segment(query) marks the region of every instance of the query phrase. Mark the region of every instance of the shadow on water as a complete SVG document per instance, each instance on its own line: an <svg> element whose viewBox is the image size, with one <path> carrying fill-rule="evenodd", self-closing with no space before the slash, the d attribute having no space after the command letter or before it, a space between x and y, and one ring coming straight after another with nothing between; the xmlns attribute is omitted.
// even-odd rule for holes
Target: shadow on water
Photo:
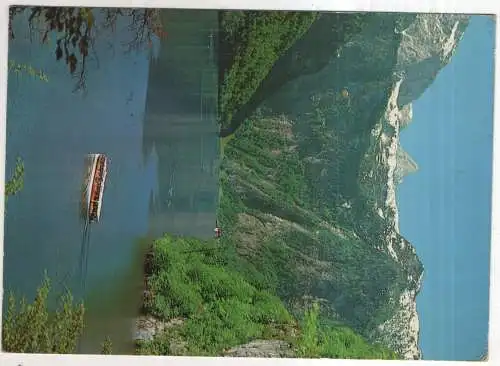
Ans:
<svg viewBox="0 0 500 366"><path fill-rule="evenodd" d="M147 157L153 150L158 158L158 191L150 200L149 233L155 236L161 235L165 232L176 234L210 238L215 224L215 215L218 198L218 126L217 119L218 70L216 63L215 46L218 33L218 12L210 10L170 10L162 12L162 22L167 25L169 36L162 43L157 62L150 63L148 88L143 135L143 152Z"/></svg>

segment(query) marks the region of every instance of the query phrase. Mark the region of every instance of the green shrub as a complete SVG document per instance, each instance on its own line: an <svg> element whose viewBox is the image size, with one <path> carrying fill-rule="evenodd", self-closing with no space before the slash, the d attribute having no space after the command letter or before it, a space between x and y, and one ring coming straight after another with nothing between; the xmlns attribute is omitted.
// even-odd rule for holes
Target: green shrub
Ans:
<svg viewBox="0 0 500 366"><path fill-rule="evenodd" d="M101 354L108 355L112 354L112 342L109 336L106 336L105 339L101 345Z"/></svg>
<svg viewBox="0 0 500 366"><path fill-rule="evenodd" d="M25 75L44 82L48 82L49 80L47 74L44 73L43 70L33 68L31 65L19 63L14 60L9 60L8 65L8 71L13 73L15 76L19 77Z"/></svg>
<svg viewBox="0 0 500 366"><path fill-rule="evenodd" d="M307 358L327 358L350 359L397 359L397 355L393 352L379 345L371 345L351 329L344 326L321 326L319 320L319 307L317 303L314 303L310 310L306 310L302 324L300 336L297 343L297 356Z"/></svg>
<svg viewBox="0 0 500 366"><path fill-rule="evenodd" d="M317 303L314 303L311 309L306 311L305 313L301 331L302 331L300 339L298 345L297 353L299 357L318 357L320 353L319 341L318 336L318 323L319 307Z"/></svg>
<svg viewBox="0 0 500 366"><path fill-rule="evenodd" d="M19 156L16 161L16 165L13 172L11 177L5 184L5 198L7 201L7 197L14 195L21 191L24 185L24 164L22 159Z"/></svg>
<svg viewBox="0 0 500 366"><path fill-rule="evenodd" d="M185 320L180 328L172 329L165 334L157 336L153 341L139 343L138 354L171 354L170 346L173 342L186 344L184 354L193 355L217 355L222 353L224 349L248 342L252 339L273 337L283 325L290 324L293 320L279 298L267 292L259 290L246 281L241 275L213 261L215 241L204 241L188 238L166 236L153 243L153 272L148 281L149 290L154 294L153 301L145 305L147 312L165 320L175 317L181 317Z"/></svg>
<svg viewBox="0 0 500 366"><path fill-rule="evenodd" d="M73 299L69 291L59 299L59 306L55 313L48 313L47 300L50 289L50 281L46 276L41 285L38 289L33 303L27 304L23 297L18 303L12 293L9 297L7 313L2 324L2 348L4 352L25 353L58 353L63 354L74 353L79 339L83 331L84 325L84 304L73 304Z"/></svg>

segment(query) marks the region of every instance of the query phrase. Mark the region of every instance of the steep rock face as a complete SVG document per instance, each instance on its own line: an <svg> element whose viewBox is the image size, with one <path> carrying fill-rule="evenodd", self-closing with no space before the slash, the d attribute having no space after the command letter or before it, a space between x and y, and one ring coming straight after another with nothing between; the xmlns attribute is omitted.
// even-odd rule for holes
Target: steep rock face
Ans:
<svg viewBox="0 0 500 366"><path fill-rule="evenodd" d="M270 358L268 357L277 358L293 358L295 355L293 350L287 342L279 340L255 340L246 344L229 349L224 356L231 357L256 357L263 358L261 357Z"/></svg>
<svg viewBox="0 0 500 366"><path fill-rule="evenodd" d="M418 98L436 77L438 71L449 62L460 39L468 23L468 16L464 15L438 14L419 14L409 27L401 31L402 41L398 53L398 62L395 70L402 75L404 80L400 88L398 99L398 106L401 107Z"/></svg>
<svg viewBox="0 0 500 366"><path fill-rule="evenodd" d="M418 170L418 165L407 152L403 150L402 146L399 146L396 153L396 168L394 173L395 175L395 179L397 183L402 183L404 177L409 174L414 173Z"/></svg>
<svg viewBox="0 0 500 366"><path fill-rule="evenodd" d="M404 129L405 128L411 123L413 116L413 111L412 104L407 104L400 108L399 107L401 117L399 122L399 126L400 130Z"/></svg>
<svg viewBox="0 0 500 366"><path fill-rule="evenodd" d="M401 179L402 174L398 172L399 158L403 156L406 160L408 157L401 153L401 148L399 144L399 123L406 118L397 105L402 79L395 84L390 97L385 114L379 126L380 131L385 123L394 128L392 137L382 133L379 140L381 149L378 153L380 157L379 170L385 171L386 177L385 185L386 189L385 200L381 205L381 212L389 226L385 238L385 248L390 256L405 269L407 275L408 287L401 292L398 299L398 309L391 318L378 326L373 337L394 348L406 359L418 359L422 356L418 346L419 320L416 308L416 296L420 288L423 271L413 271L409 268L407 259L409 256L416 257L415 249L399 234L399 217L396 199L396 186Z"/></svg>
<svg viewBox="0 0 500 366"><path fill-rule="evenodd" d="M398 215L396 197L396 185L401 182L404 175L417 170L418 166L401 148L399 142L399 129L406 127L411 119L411 113L406 112L411 110L411 102L419 97L435 78L440 69L449 62L463 34L468 23L468 17L460 15L438 15L426 14L417 16L416 20L407 28L402 31L403 36L398 52L398 60L394 74L402 78L397 80L391 94L384 117L381 121L379 128L387 131L387 126L391 127L392 134L381 134L380 140L385 148L383 154L385 163L379 169L387 170L387 192L383 211L385 217L393 222L393 229L386 238L390 255L397 261L402 263L400 252L409 249L415 253L410 244L399 235ZM408 279L412 286L402 293L399 299L400 309L390 320L380 325L378 329L382 338L394 348L399 349L405 358L421 358L421 353L418 347L419 322L416 307L416 296L419 292L423 272L416 278L409 275Z"/></svg>
<svg viewBox="0 0 500 366"><path fill-rule="evenodd" d="M344 322L373 341L385 344L408 360L422 357L418 345L419 322L415 299L420 288L423 267L413 247L399 232L396 186L406 174L416 171L417 165L400 146L399 131L410 123L412 116L411 102L420 96L450 58L467 24L467 18L459 15L416 15L380 14L369 19L370 24L331 55L329 62L318 72L293 79L277 92L268 96L261 111L243 126L228 147L221 174L227 176L227 184L223 189L223 199L233 212L222 218L223 225L231 228L228 234L241 256L272 282L279 295L293 306L306 294L322 301L322 313L326 318ZM302 58L307 62L307 53L303 49Z"/></svg>

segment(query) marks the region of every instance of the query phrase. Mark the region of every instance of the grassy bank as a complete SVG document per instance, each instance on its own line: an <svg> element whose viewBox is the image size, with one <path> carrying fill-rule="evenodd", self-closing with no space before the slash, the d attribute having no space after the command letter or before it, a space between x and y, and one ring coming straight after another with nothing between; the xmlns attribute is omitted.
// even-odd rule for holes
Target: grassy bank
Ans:
<svg viewBox="0 0 500 366"><path fill-rule="evenodd" d="M230 135L220 139L219 143L220 149L219 153L220 155L220 159L223 159L224 155L224 151L229 142L233 139L234 135Z"/></svg>
<svg viewBox="0 0 500 366"><path fill-rule="evenodd" d="M151 272L147 281L151 298L144 303L145 312L165 321L176 318L182 321L182 325L173 328L153 341L139 343L139 354L165 354L176 353L190 355L217 355L222 353L224 349L258 338L270 339L283 333L287 327L293 326L293 319L277 297L268 292L259 290L250 284L240 275L224 266L224 258L218 254L221 250L215 241L204 242L194 239L167 236L154 242L152 252ZM168 347L174 343L183 345L175 352Z"/></svg>
<svg viewBox="0 0 500 366"><path fill-rule="evenodd" d="M396 355L388 350L370 345L361 337L345 326L324 326L320 324L318 316L319 308L315 305L300 318L294 317L285 307L282 301L269 290L260 289L249 282L239 273L232 269L230 252L214 240L206 241L182 237L166 236L155 241L152 246L147 284L150 295L144 305L145 313L167 323L175 320L175 326L168 327L151 341L139 342L137 352L141 354L170 355L221 356L229 349L257 339L264 340L284 340L289 344L294 355L298 357L377 358L393 359Z"/></svg>

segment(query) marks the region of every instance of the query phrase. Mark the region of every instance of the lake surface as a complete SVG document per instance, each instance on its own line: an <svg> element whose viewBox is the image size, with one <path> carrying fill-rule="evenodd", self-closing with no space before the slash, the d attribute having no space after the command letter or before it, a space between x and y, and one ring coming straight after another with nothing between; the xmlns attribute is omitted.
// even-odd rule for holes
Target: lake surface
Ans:
<svg viewBox="0 0 500 366"><path fill-rule="evenodd" d="M99 38L95 47L96 58L88 62L87 89L84 94L72 93L75 84L64 63L55 61L54 44L44 45L28 41L26 22L16 23L17 37L9 45L9 59L44 70L50 81L46 83L23 75L9 74L7 124L7 173L9 178L17 156L23 157L25 167L24 188L18 195L9 199L5 221L4 260L4 289L32 298L46 270L53 283L54 295L67 285L76 297L86 299L88 328L79 352L98 352L100 343L106 335L111 336L115 353L131 352L131 326L138 309L142 291L142 238L155 237L165 232L209 238L213 235L218 188L218 126L216 120L217 77L214 56L214 30L217 26L217 13L213 11L169 12L163 14L168 34L154 60L150 60L151 49L124 53L123 44L133 38L125 22L118 24L116 33ZM80 197L85 154L99 152L109 155L110 163L100 222L91 226L88 268L85 288L79 275L83 227L79 217Z"/></svg>

